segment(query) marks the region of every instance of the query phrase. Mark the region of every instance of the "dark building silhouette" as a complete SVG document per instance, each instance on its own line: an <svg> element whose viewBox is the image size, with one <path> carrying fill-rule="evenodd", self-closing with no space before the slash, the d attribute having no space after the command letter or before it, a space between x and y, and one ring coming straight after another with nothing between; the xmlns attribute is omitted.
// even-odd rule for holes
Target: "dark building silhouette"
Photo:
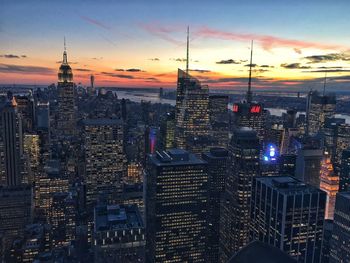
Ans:
<svg viewBox="0 0 350 263"><path fill-rule="evenodd" d="M349 191L350 189L350 148L346 150L345 149L342 153L341 166L340 176L339 189L340 192L346 191Z"/></svg>
<svg viewBox="0 0 350 263"><path fill-rule="evenodd" d="M146 193L146 262L205 262L206 250L207 208L208 193L207 186L208 177L207 170L207 163L199 159L186 151L178 149L172 149L168 151L159 152L149 156L146 178L145 177Z"/></svg>
<svg viewBox="0 0 350 263"><path fill-rule="evenodd" d="M336 201L333 227L331 244L330 257L330 263L346 262L350 262L350 216L349 218L350 212L350 192L342 192L337 194Z"/></svg>
<svg viewBox="0 0 350 263"><path fill-rule="evenodd" d="M240 249L249 243L249 228L250 218L249 213L250 205L251 187L253 178L259 175L259 160L260 146L256 131L249 128L242 128L235 131L229 146L229 152L228 171L225 186L225 191L222 198L222 205L220 211L220 262L225 262L235 253Z"/></svg>
<svg viewBox="0 0 350 263"><path fill-rule="evenodd" d="M225 187L225 180L227 172L228 156L228 151L223 148L212 148L209 153L202 153L202 159L208 163L208 209L207 214L208 218L207 225L207 244L206 248L207 252L207 257L206 262L218 262L219 258L220 217L220 207L221 195L223 194Z"/></svg>
<svg viewBox="0 0 350 263"><path fill-rule="evenodd" d="M292 177L284 176L275 176L273 177L261 177L255 178L252 186L251 209L251 234L252 240L258 240L278 248L287 253L299 262L312 263L320 262L322 245L323 231L326 197L326 193L310 185L304 183Z"/></svg>

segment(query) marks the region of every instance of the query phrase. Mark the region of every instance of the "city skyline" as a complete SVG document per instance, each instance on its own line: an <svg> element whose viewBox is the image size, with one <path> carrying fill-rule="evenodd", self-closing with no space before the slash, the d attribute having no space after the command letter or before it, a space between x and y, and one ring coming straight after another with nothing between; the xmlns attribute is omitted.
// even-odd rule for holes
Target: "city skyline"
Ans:
<svg viewBox="0 0 350 263"><path fill-rule="evenodd" d="M56 82L56 73L62 58L64 35L67 40L68 61L74 71L74 83L89 84L91 74L95 75L97 86L172 88L176 87L177 68L185 69L186 59L186 26L190 25L190 73L211 88L240 89L247 86L249 68L250 40L254 40L253 71L253 89L284 89L295 90L322 89L324 76L327 70L327 90L346 90L350 77L349 73L350 53L349 37L344 34L349 25L345 18L348 5L345 1L338 1L331 6L323 1L313 1L306 4L299 1L293 4L277 4L273 1L267 1L263 5L254 0L250 4L223 2L219 4L205 1L171 3L156 1L151 4L136 1L132 3L116 3L109 1L97 4L90 2L83 7L80 1L75 3L17 2L4 1L7 6L0 11L0 33L2 40L0 55L0 84L22 84L45 85Z"/></svg>

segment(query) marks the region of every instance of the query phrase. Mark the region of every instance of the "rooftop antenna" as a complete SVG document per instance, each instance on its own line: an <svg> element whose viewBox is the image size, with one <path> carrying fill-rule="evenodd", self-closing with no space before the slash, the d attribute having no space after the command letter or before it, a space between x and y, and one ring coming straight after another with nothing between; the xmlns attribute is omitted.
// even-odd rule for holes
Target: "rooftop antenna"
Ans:
<svg viewBox="0 0 350 263"><path fill-rule="evenodd" d="M67 59L66 44L66 39L64 35L64 46L63 59L62 64L68 64Z"/></svg>
<svg viewBox="0 0 350 263"><path fill-rule="evenodd" d="M251 53L250 57L249 72L248 90L247 93L247 102L250 103L251 103L252 99L251 84L251 78L252 68L252 64L253 48L253 39L251 42Z"/></svg>
<svg viewBox="0 0 350 263"><path fill-rule="evenodd" d="M325 96L326 87L327 75L327 71L325 71L324 83L323 90L323 96Z"/></svg>
<svg viewBox="0 0 350 263"><path fill-rule="evenodd" d="M187 28L187 47L186 62L186 73L188 76L189 66L189 25Z"/></svg>

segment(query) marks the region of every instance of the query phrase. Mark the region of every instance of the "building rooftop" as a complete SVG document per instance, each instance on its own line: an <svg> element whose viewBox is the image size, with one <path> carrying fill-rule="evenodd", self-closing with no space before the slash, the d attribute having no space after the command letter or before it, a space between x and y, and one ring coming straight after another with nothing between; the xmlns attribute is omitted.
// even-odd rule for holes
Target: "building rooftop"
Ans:
<svg viewBox="0 0 350 263"><path fill-rule="evenodd" d="M211 148L209 152L205 153L202 155L212 159L217 159L226 158L228 156L228 152L225 148L215 147L213 148Z"/></svg>
<svg viewBox="0 0 350 263"><path fill-rule="evenodd" d="M205 164L206 162L198 158L194 155L184 150L180 149L171 149L167 151L156 152L156 154L153 154L149 155L150 161L157 166L165 166L182 165Z"/></svg>
<svg viewBox="0 0 350 263"><path fill-rule="evenodd" d="M94 216L95 227L95 231L119 230L136 228L140 228L144 227L143 221L138 209L137 205L103 205L95 207Z"/></svg>
<svg viewBox="0 0 350 263"><path fill-rule="evenodd" d="M244 247L231 258L227 263L282 263L280 262L287 263L296 263L297 261L293 259L288 255L279 249L259 241L254 241Z"/></svg>
<svg viewBox="0 0 350 263"><path fill-rule="evenodd" d="M313 193L324 192L319 189L294 178L295 177L285 176L269 176L267 177L257 177L256 180L274 189L283 194L290 195L305 193Z"/></svg>

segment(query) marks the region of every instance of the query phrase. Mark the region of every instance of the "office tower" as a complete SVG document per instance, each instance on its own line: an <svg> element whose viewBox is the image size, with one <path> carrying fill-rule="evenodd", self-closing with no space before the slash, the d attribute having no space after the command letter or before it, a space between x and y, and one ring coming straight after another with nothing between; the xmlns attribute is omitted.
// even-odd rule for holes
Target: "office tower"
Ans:
<svg viewBox="0 0 350 263"><path fill-rule="evenodd" d="M323 236L322 241L323 241L322 245L321 260L320 262L323 263L329 263L330 257L331 243L333 228L333 220L325 220L324 223Z"/></svg>
<svg viewBox="0 0 350 263"><path fill-rule="evenodd" d="M21 154L23 149L22 146L22 131L21 118L17 111L17 102L13 96L12 101L7 101L0 109L0 129L1 127L0 136L0 185L15 186L21 184Z"/></svg>
<svg viewBox="0 0 350 263"><path fill-rule="evenodd" d="M339 189L339 177L334 171L333 165L331 161L330 157L326 151L324 159L322 161L320 175L320 186L319 188L324 191L327 195L326 204L325 219L333 219L336 195L338 193Z"/></svg>
<svg viewBox="0 0 350 263"><path fill-rule="evenodd" d="M225 180L227 172L228 157L228 153L226 149L222 148L212 148L209 153L202 153L202 159L208 163L208 208L207 213L208 217L207 226L207 243L206 247L207 253L207 257L206 262L219 262L219 249L220 209L220 204L221 196L224 191L225 187Z"/></svg>
<svg viewBox="0 0 350 263"><path fill-rule="evenodd" d="M23 151L27 164L29 171L29 176L28 180L25 181L25 183L31 183L35 182L39 178L40 172L40 142L39 135L35 134L29 134L25 133L23 139Z"/></svg>
<svg viewBox="0 0 350 263"><path fill-rule="evenodd" d="M175 147L175 113L173 112L167 112L161 121L160 127L161 143L161 149L167 150Z"/></svg>
<svg viewBox="0 0 350 263"><path fill-rule="evenodd" d="M271 125L270 129L267 129L266 134L265 140L267 145L269 145L271 144L275 146L277 151L280 153L284 152L284 150L283 148L285 147L284 143L285 143L284 139L286 134L286 130L282 124L275 123Z"/></svg>
<svg viewBox="0 0 350 263"><path fill-rule="evenodd" d="M324 141L326 150L328 151L331 156L331 160L334 161L336 160L337 139L337 137L338 125L343 124L345 124L345 119L337 118L331 117L333 118L327 118L326 117L324 126L322 130L322 134L324 137Z"/></svg>
<svg viewBox="0 0 350 263"><path fill-rule="evenodd" d="M222 198L222 206L220 210L220 262L227 262L230 257L240 249L249 243L249 227L250 219L249 215L251 191L251 187L253 178L259 175L259 162L260 146L256 131L249 128L243 128L235 130L229 146L229 155L228 172L225 184L225 191Z"/></svg>
<svg viewBox="0 0 350 263"><path fill-rule="evenodd" d="M340 173L339 192L350 191L350 148L345 150L342 153L341 165L340 169Z"/></svg>
<svg viewBox="0 0 350 263"><path fill-rule="evenodd" d="M33 197L32 193L32 189L30 185L19 185L15 186L0 186L0 233L4 236L3 245L3 249L7 252L15 238L23 237L24 231L26 225L31 223L33 213L32 212L32 201Z"/></svg>
<svg viewBox="0 0 350 263"><path fill-rule="evenodd" d="M98 263L113 262L121 262L126 263L139 262L143 262L145 249L145 229L142 218L136 205L101 205L94 208L94 225L93 240L94 262Z"/></svg>
<svg viewBox="0 0 350 263"><path fill-rule="evenodd" d="M94 81L95 83L95 79L94 75L91 75L90 78L90 86L88 90L90 96L94 96L96 93L95 86Z"/></svg>
<svg viewBox="0 0 350 263"><path fill-rule="evenodd" d="M32 92L28 93L30 94L24 95L19 95L15 96L15 98L17 105L17 110L20 115L21 115L22 123L22 128L23 132L30 132L33 130L35 121L35 108L34 99L32 95Z"/></svg>
<svg viewBox="0 0 350 263"><path fill-rule="evenodd" d="M298 157L294 154L282 154L279 159L279 165L280 165L279 169L280 175L287 176L295 176L296 162L296 158Z"/></svg>
<svg viewBox="0 0 350 263"><path fill-rule="evenodd" d="M324 192L310 185L304 183L292 177L284 176L277 176L273 177L259 177L255 179L252 186L251 209L251 235L253 240L258 240L278 248L287 253L299 262L310 263L320 262L322 243L326 196Z"/></svg>
<svg viewBox="0 0 350 263"><path fill-rule="evenodd" d="M57 193L68 192L69 184L68 178L63 174L59 161L52 159L45 164L44 169L43 175L39 177L34 186L35 200L35 208L36 216L45 221L46 222L50 222L50 209L53 203L53 196Z"/></svg>
<svg viewBox="0 0 350 263"><path fill-rule="evenodd" d="M87 190L86 196L87 200L87 204L92 210L92 206L98 201L99 197L102 197L110 203L116 202L120 197L122 189L121 180L126 171L126 162L123 150L123 124L121 120L117 119L86 119L84 122L84 135L85 157L85 179Z"/></svg>
<svg viewBox="0 0 350 263"><path fill-rule="evenodd" d="M337 194L335 207L333 228L332 235L330 255L330 263L346 262L350 262L350 219L349 215L350 211L350 192L342 192Z"/></svg>
<svg viewBox="0 0 350 263"><path fill-rule="evenodd" d="M336 149L335 158L335 163L337 167L337 169L340 165L341 160L342 156L342 152L350 147L350 125L348 124L339 124L338 126L337 124L336 139Z"/></svg>
<svg viewBox="0 0 350 263"><path fill-rule="evenodd" d="M213 137L217 139L217 146L226 148L229 142L229 135L228 112L228 95L209 95L209 116L211 128L211 133Z"/></svg>
<svg viewBox="0 0 350 263"><path fill-rule="evenodd" d="M325 119L328 118L333 117L335 113L336 103L336 98L334 94L325 95L325 94L321 95L316 91L309 91L307 98L306 112L307 128L307 135L314 135L318 133L323 128L325 123Z"/></svg>
<svg viewBox="0 0 350 263"><path fill-rule="evenodd" d="M75 201L71 194L67 192L59 192L53 194L51 207L50 208L50 214L49 221L52 228L52 247L63 247L69 245L71 241L75 239L76 214L77 208Z"/></svg>
<svg viewBox="0 0 350 263"><path fill-rule="evenodd" d="M49 156L48 155L50 144L50 105L48 101L41 100L43 101L37 101L35 113L36 113L36 130L40 138L40 146L42 150L44 161L48 160Z"/></svg>
<svg viewBox="0 0 350 263"><path fill-rule="evenodd" d="M300 180L304 181L305 183L310 184L315 187L320 187L320 177L321 161L323 157L323 150L317 146L309 145L304 145L302 148L298 149L297 155L296 166L296 177Z"/></svg>
<svg viewBox="0 0 350 263"><path fill-rule="evenodd" d="M146 215L146 242L147 246L146 251L146 262L204 262L206 254L207 207L207 201L208 197L207 184L208 179L207 170L207 163L201 160L194 155L180 149L171 149L171 150L160 152L149 156L145 185Z"/></svg>
<svg viewBox="0 0 350 263"><path fill-rule="evenodd" d="M68 63L67 57L66 46L63 53L63 60L58 73L58 83L57 87L58 91L58 108L57 119L58 117L57 124L58 134L64 136L74 136L76 127L75 112L75 105L74 90L73 75L72 70Z"/></svg>
<svg viewBox="0 0 350 263"><path fill-rule="evenodd" d="M179 69L178 72L178 79L177 94L175 118L176 118L175 139L177 148L191 150L186 143L187 138L193 138L199 136L205 136L209 135L209 113L208 109L209 97L209 90L207 86L201 85L199 81L185 72Z"/></svg>
<svg viewBox="0 0 350 263"><path fill-rule="evenodd" d="M295 109L288 109L285 115L284 116L284 121L283 126L286 128L296 128L296 120L297 110Z"/></svg>
<svg viewBox="0 0 350 263"><path fill-rule="evenodd" d="M157 148L159 134L158 129L157 127L146 127L145 132L145 159L147 159L147 155L155 153L158 147Z"/></svg>
<svg viewBox="0 0 350 263"><path fill-rule="evenodd" d="M266 113L262 104L257 102L253 102L252 97L251 85L252 79L251 80L252 71L253 41L251 47L251 52L249 68L249 73L248 88L246 96L246 100L234 104L232 109L234 116L234 127L237 128L243 127L247 127L251 128L256 131L261 144L262 144L265 134L265 117Z"/></svg>

